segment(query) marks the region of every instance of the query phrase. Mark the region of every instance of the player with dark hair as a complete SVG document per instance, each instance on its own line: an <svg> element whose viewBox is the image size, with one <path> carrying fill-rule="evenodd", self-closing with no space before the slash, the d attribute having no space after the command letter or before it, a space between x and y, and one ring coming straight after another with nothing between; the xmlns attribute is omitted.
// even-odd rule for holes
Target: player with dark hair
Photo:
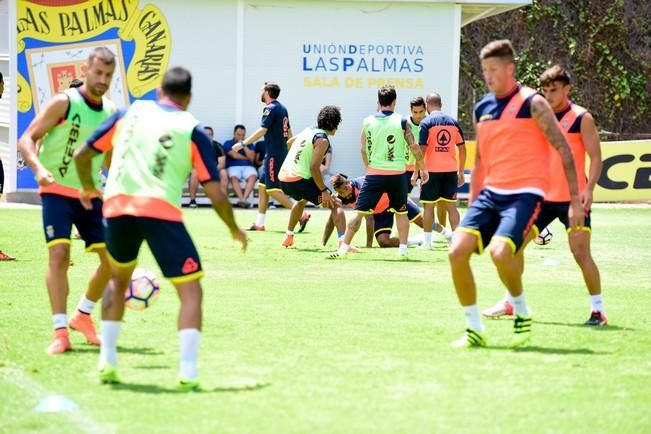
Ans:
<svg viewBox="0 0 651 434"><path fill-rule="evenodd" d="M427 115L426 104L424 99L420 96L413 98L410 102L410 109L411 115L407 119L407 123L410 128L415 139L417 142L420 135L420 125ZM410 181L415 169L415 157L408 146L405 151L406 167L405 177L407 182L407 189L409 195L414 187Z"/></svg>
<svg viewBox="0 0 651 434"><path fill-rule="evenodd" d="M204 275L197 250L182 221L182 212L179 205L184 183L193 167L216 211L229 228L232 237L246 248L246 237L236 224L230 203L220 187L213 145L196 118L186 110L191 100L191 76L189 71L179 66L167 71L157 95L157 101L136 100L126 111L118 112L100 127L74 157L83 187L79 198L86 207L90 206L89 198L98 193L91 179L91 162L97 154L113 150L113 158L104 195L104 211L106 240L111 259L111 282L106 294L101 323L100 378L103 383L120 383L117 368L117 343L124 311L124 294L136 266L142 241L146 241L163 273L175 286L181 302L178 320L178 332L180 348L179 390L198 390L197 361L201 337L202 313L201 309L202 289L199 280Z"/></svg>
<svg viewBox="0 0 651 434"><path fill-rule="evenodd" d="M455 233L449 255L453 281L460 303L463 307L468 326L463 337L454 342L452 346L486 346L486 341L477 304L476 286L470 264L472 252L482 253L490 241L490 254L501 280L513 298L515 318L514 325L515 345L522 345L530 339L532 321L523 292L521 255L523 242L538 216L549 181L548 168L552 150L550 143L560 155L569 190L570 203L568 217L571 227L582 230L584 223L584 213L579 196L576 172L571 152L550 106L543 96L531 89L520 85L515 78L515 53L509 40L489 42L479 53L483 73L489 92L475 106L478 148L471 186L470 206Z"/></svg>
<svg viewBox="0 0 651 434"><path fill-rule="evenodd" d="M366 178L357 200L355 210L357 214L347 226L344 238L337 251L329 255L328 259L335 259L346 255L355 234L359 229L364 215L371 215L382 195L387 193L389 201L389 210L396 214L396 218L399 236L399 258L408 258L407 243L409 227L409 220L407 216L407 185L404 181L406 148L409 146L416 159L416 169L420 175L423 184L427 182L429 176L423 167L423 158L421 150L414 140L412 130L407 127L407 120L394 111L396 103L396 89L392 86L383 86L378 91L378 112L368 117L364 121L360 139L362 160L367 168Z"/></svg>
<svg viewBox="0 0 651 434"><path fill-rule="evenodd" d="M558 155L553 154L550 163L551 184L547 192L539 215L535 223L536 230L541 230L557 219L563 223L567 231L570 248L576 261L580 268L591 299L591 316L584 324L595 326L606 325L608 321L603 303L599 270L593 259L590 247L591 233L590 210L595 186L601 172L602 163L599 136L592 115L584 108L570 101L571 79L569 71L560 65L554 65L541 75L540 82L545 97L554 111L563 133L571 149L574 158L581 201L586 214L584 227L579 230L571 226L567 216L570 203L570 195L563 172L563 163ZM504 299L493 307L482 312L486 317L496 317L513 314L513 303L508 293ZM587 178L585 172L586 154L590 160ZM534 238L533 230L525 242Z"/></svg>
<svg viewBox="0 0 651 434"><path fill-rule="evenodd" d="M80 147L98 126L115 113L115 107L104 95L109 88L116 64L114 55L106 46L93 49L88 59L85 81L79 88L72 88L54 96L36 116L19 140L18 146L26 162L32 169L38 182L42 205L43 228L49 254L49 260L46 278L55 332L54 338L46 351L50 354L62 353L71 349L67 326L83 333L89 343L96 345L100 343L90 314L103 292L110 277L110 266L105 246L102 222L102 202L99 193L88 201L92 205L85 210L79 202L81 184L72 157L73 152ZM67 272L70 262L70 244L71 228L74 223L85 243L87 252L97 252L101 263L91 278L74 314L68 323L66 312L66 304L69 287ZM93 160L92 181L98 188L100 171L104 158ZM36 142L42 139L41 149L36 154Z"/></svg>
<svg viewBox="0 0 651 434"><path fill-rule="evenodd" d="M331 196L330 191L322 178L320 167L323 158L330 145L329 136L335 135L341 121L340 109L335 106L327 105L322 108L317 117L317 128L307 128L289 141L291 148L280 169L279 174L280 184L284 193L296 200L291 210L285 238L282 245L287 248L294 245L294 228L303 214L305 206L308 201L333 210L331 215L340 231L344 230L345 220L336 214L334 210L336 203Z"/></svg>

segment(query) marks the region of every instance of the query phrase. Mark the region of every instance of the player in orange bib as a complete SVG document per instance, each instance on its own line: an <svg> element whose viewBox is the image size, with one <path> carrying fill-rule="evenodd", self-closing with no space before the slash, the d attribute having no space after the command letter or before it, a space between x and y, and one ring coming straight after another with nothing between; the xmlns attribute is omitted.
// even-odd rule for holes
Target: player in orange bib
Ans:
<svg viewBox="0 0 651 434"><path fill-rule="evenodd" d="M584 324L598 326L608 324L603 303L599 270L592 257L590 247L591 232L590 211L594 188L601 172L602 162L598 133L592 116L586 109L571 102L568 97L571 87L570 73L560 65L555 65L544 72L540 78L544 95L554 111L564 135L571 149L575 163L578 183L582 203L586 214L585 225L581 230L571 227L567 217L570 200L570 195L565 178L562 174L563 163L558 155L552 155L550 163L550 185L535 225L540 231L556 219L560 220L567 229L569 245L576 261L582 272L585 283L591 298L592 308L590 317ZM504 299L491 308L485 310L481 313L487 317L496 317L513 314L513 304L508 294ZM587 178L585 172L586 154L590 159L590 163ZM532 232L524 242L528 243L534 237Z"/></svg>
<svg viewBox="0 0 651 434"><path fill-rule="evenodd" d="M532 320L523 293L521 248L539 213L549 181L548 169L552 151L551 144L561 156L569 190L570 199L568 218L571 227L581 230L584 224L584 213L579 194L574 163L571 152L550 106L542 95L518 83L515 78L515 53L509 40L489 42L480 52L482 70L489 92L474 106L477 125L477 155L471 185L470 206L455 233L449 255L453 280L459 300L464 309L468 326L464 335L452 344L457 347L486 346L486 340L476 300L476 287L469 260L473 252L481 253L489 243L490 254L502 282L512 296L515 314L514 329L516 346L526 343L530 337Z"/></svg>

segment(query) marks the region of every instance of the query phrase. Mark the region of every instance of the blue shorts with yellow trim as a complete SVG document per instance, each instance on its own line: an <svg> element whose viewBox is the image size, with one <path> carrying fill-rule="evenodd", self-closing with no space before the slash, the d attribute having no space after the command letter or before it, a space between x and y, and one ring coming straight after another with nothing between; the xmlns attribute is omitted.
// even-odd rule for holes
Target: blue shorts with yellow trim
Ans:
<svg viewBox="0 0 651 434"><path fill-rule="evenodd" d="M378 203L383 194L387 193L389 200L389 210L400 213L407 213L407 187L403 173L394 175L366 175L364 183L358 195L355 210L365 213L371 214Z"/></svg>
<svg viewBox="0 0 651 434"><path fill-rule="evenodd" d="M458 176L457 172L429 172L429 181L421 186L420 200L424 203L435 203L439 201L456 202L458 188L457 184L458 180Z"/></svg>
<svg viewBox="0 0 651 434"><path fill-rule="evenodd" d="M558 219L565 227L569 231L570 229L568 213L569 209L569 202L551 202L545 201L542 205L541 211L538 217L534 223L538 231L542 230L556 219ZM590 231L591 226L590 209L585 212L585 217L584 230Z"/></svg>
<svg viewBox="0 0 651 434"><path fill-rule="evenodd" d="M283 163L285 158L284 156L274 156L270 155L265 157L263 164L264 168L264 182L261 182L265 187L267 191L281 190L280 182L278 178L278 174Z"/></svg>
<svg viewBox="0 0 651 434"><path fill-rule="evenodd" d="M316 205L320 205L322 202L322 193L313 179L301 179L291 182L285 182L281 181L280 184L284 193L297 201L306 200Z"/></svg>
<svg viewBox="0 0 651 434"><path fill-rule="evenodd" d="M43 227L46 241L49 246L62 242L69 243L73 224L75 225L85 243L86 250L90 251L105 247L102 223L102 201L97 198L92 200L93 210L86 210L78 199L54 194L41 194Z"/></svg>
<svg viewBox="0 0 651 434"><path fill-rule="evenodd" d="M170 221L152 218L129 216L120 216L105 219L105 232L107 248L113 261L120 265L132 265L137 259L142 242L146 241L164 276L173 281L193 280L202 276L202 268L198 253L190 236L182 222Z"/></svg>
<svg viewBox="0 0 651 434"><path fill-rule="evenodd" d="M391 233L394 221L394 213L387 210L381 213L372 215L374 219L375 237L383 233ZM412 222L418 218L421 214L420 209L412 200L408 200L407 205L407 213L409 221Z"/></svg>
<svg viewBox="0 0 651 434"><path fill-rule="evenodd" d="M507 241L512 248L514 254L520 249L527 234L532 227L539 214L542 203L542 198L535 194L525 193L505 195L496 193L483 189L473 203L469 207L460 224L458 230L475 234L478 238L478 253L482 253L484 247L488 245L493 237L498 237Z"/></svg>

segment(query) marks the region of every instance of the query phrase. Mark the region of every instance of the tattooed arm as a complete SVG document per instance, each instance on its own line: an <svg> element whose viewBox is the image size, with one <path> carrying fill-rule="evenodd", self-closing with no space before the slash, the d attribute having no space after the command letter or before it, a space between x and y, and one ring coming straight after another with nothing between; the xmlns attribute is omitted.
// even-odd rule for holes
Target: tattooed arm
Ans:
<svg viewBox="0 0 651 434"><path fill-rule="evenodd" d="M404 137L411 151L414 156L416 161L414 175L418 173L420 174L421 184L425 184L429 179L429 175L428 171L424 168L424 158L422 153L421 148L415 140L411 128L407 127L404 131ZM415 179L412 175L412 185L415 185Z"/></svg>
<svg viewBox="0 0 651 434"><path fill-rule="evenodd" d="M570 192L570 208L568 214L571 228L582 228L584 224L584 211L580 199L578 189L577 176L574 161L570 149L553 112L547 101L540 95L535 95L531 101L531 110L532 116L548 141L561 155L562 161Z"/></svg>

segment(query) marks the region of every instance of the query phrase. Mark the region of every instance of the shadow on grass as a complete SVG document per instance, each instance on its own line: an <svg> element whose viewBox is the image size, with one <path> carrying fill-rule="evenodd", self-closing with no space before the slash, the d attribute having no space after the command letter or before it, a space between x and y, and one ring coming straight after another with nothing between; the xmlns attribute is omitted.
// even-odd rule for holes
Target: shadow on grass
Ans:
<svg viewBox="0 0 651 434"><path fill-rule="evenodd" d="M533 322L539 324L560 326L584 328L601 332L612 331L637 331L637 329L619 326L615 325L597 326L588 326L582 323L569 323L549 321L539 321L534 319Z"/></svg>
<svg viewBox="0 0 651 434"><path fill-rule="evenodd" d="M257 383L248 385L234 386L220 386L212 388L206 388L196 392L181 391L175 388L162 387L158 385L152 384L120 383L122 384L114 384L110 385L110 388L115 391L126 391L149 394L178 394L197 393L201 394L210 393L230 393L251 392L261 390L270 386L272 383Z"/></svg>
<svg viewBox="0 0 651 434"><path fill-rule="evenodd" d="M165 369L172 369L172 366L166 365L136 365L138 366L133 366L134 369L144 369L148 370Z"/></svg>
<svg viewBox="0 0 651 434"><path fill-rule="evenodd" d="M494 350L509 351L517 353L533 353L548 354L571 355L607 355L612 353L600 351L595 351L588 348L575 348L577 349L547 347L533 346L515 347L504 345L493 345L485 348L489 350Z"/></svg>
<svg viewBox="0 0 651 434"><path fill-rule="evenodd" d="M151 348L141 347L118 347L118 353L140 354L143 355L161 355L165 353ZM99 353L99 347L97 346L85 345L87 346L80 347L78 346L74 347L71 353Z"/></svg>

